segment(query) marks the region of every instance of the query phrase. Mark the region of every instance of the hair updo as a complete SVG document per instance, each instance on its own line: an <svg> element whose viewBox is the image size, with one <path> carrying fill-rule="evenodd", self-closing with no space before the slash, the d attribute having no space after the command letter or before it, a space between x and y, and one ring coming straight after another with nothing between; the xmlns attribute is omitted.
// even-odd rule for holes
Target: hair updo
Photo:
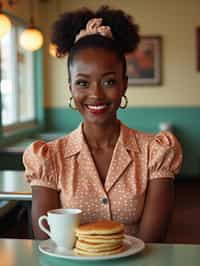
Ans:
<svg viewBox="0 0 200 266"><path fill-rule="evenodd" d="M70 66L73 63L74 55L83 49L88 48L102 48L108 51L114 52L119 59L122 63L124 75L126 75L126 65L125 54L131 52L135 50L138 44L140 39L138 31L138 25L134 23L133 18L119 9L112 9L107 6L101 6L96 12L84 7L75 11L63 13L58 20L54 22L52 29L51 40L52 44L56 45L56 53L57 57L63 57L69 54L68 59L68 71ZM112 33L113 39L97 34L84 36L75 43L75 38L80 31L86 28L87 22L93 18L102 18L102 25L106 26L110 26Z"/></svg>

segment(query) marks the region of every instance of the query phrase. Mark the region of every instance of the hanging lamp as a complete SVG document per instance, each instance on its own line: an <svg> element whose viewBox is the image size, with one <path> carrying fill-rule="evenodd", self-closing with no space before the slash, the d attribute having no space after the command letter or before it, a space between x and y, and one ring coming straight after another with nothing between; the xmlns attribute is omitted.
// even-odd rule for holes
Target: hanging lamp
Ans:
<svg viewBox="0 0 200 266"><path fill-rule="evenodd" d="M9 17L2 13L2 1L0 1L0 38L1 38L10 31L11 27L11 19L10 21Z"/></svg>
<svg viewBox="0 0 200 266"><path fill-rule="evenodd" d="M57 58L57 45L53 43L50 42L48 46L48 50L49 54L50 55L55 58ZM55 10L56 16L59 16L61 7L60 4L61 4L60 1L56 1L55 5L56 3Z"/></svg>
<svg viewBox="0 0 200 266"><path fill-rule="evenodd" d="M21 33L19 40L20 45L26 50L31 51L35 51L41 48L43 44L43 36L41 32L35 27L34 23L33 10L33 5L31 0L30 3L30 12L31 14L30 19L30 23L28 27Z"/></svg>

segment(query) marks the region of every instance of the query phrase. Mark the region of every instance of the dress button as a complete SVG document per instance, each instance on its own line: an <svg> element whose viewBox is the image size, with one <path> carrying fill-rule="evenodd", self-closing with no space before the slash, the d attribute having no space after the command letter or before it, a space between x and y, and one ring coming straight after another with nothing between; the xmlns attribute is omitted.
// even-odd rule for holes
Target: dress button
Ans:
<svg viewBox="0 0 200 266"><path fill-rule="evenodd" d="M103 205L104 204L107 204L108 202L108 200L105 196L102 200Z"/></svg>

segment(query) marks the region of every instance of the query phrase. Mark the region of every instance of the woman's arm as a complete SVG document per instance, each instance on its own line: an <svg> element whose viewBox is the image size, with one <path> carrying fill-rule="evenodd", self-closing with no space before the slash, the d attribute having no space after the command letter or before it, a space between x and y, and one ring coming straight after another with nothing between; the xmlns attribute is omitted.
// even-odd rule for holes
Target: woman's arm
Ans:
<svg viewBox="0 0 200 266"><path fill-rule="evenodd" d="M42 215L46 215L48 210L59 208L60 208L60 205L59 194L56 190L44 187L34 186L32 186L32 221L34 236L37 239L47 239L48 237L45 233L41 231L38 225L38 218Z"/></svg>
<svg viewBox="0 0 200 266"><path fill-rule="evenodd" d="M138 235L138 237L142 239L146 242L161 242L164 240L172 214L174 202L174 186L172 178L155 179L150 181L148 186L147 193L143 213L140 224Z"/></svg>

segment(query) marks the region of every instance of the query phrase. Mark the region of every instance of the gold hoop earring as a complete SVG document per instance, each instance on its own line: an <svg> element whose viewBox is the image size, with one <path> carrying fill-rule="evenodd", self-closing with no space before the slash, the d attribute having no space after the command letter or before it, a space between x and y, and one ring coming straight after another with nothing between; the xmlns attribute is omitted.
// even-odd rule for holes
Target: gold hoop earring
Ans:
<svg viewBox="0 0 200 266"><path fill-rule="evenodd" d="M69 108L73 110L77 110L77 109L74 103L74 107L72 104L73 97L72 95L68 100L68 104Z"/></svg>
<svg viewBox="0 0 200 266"><path fill-rule="evenodd" d="M128 99L126 95L124 95L123 94L122 99L124 99L124 102L123 106L121 102L120 107L122 109L125 109L127 107L128 103Z"/></svg>

